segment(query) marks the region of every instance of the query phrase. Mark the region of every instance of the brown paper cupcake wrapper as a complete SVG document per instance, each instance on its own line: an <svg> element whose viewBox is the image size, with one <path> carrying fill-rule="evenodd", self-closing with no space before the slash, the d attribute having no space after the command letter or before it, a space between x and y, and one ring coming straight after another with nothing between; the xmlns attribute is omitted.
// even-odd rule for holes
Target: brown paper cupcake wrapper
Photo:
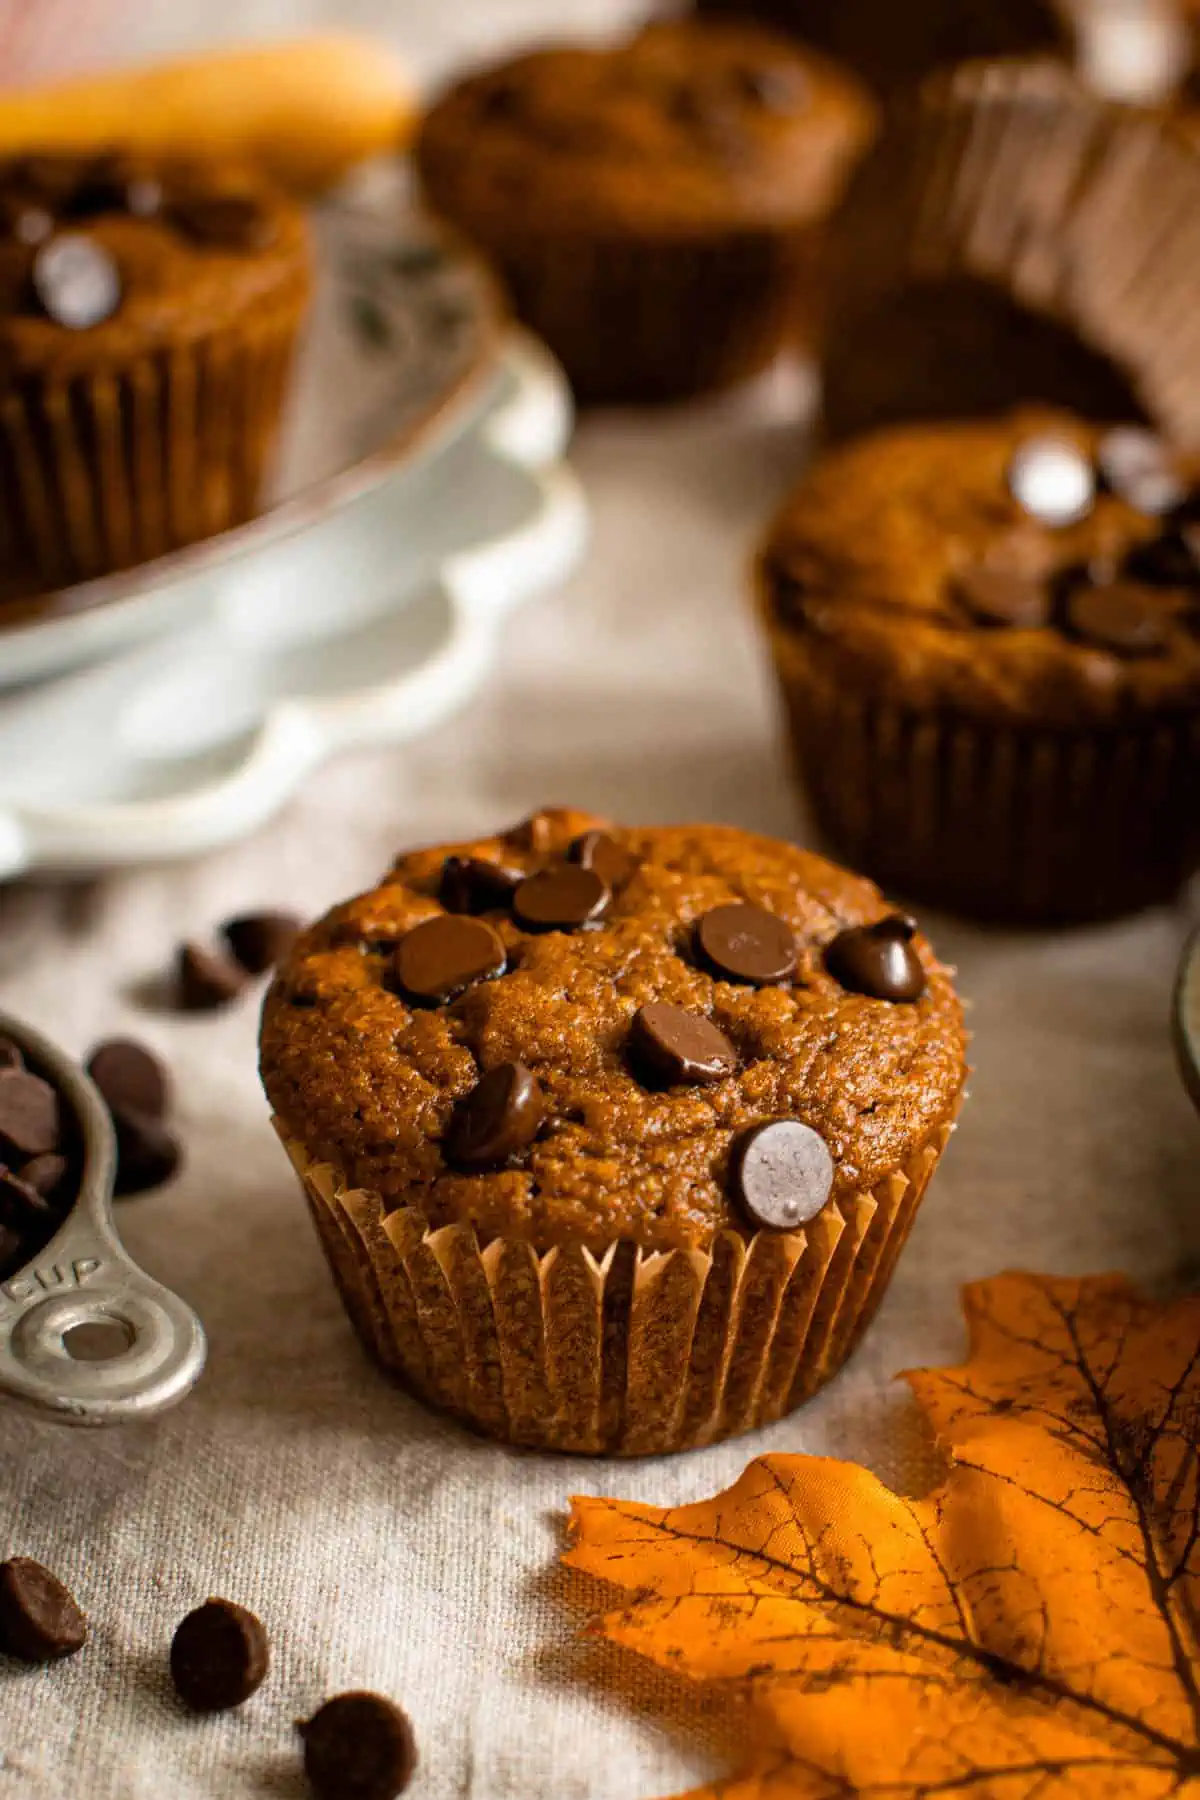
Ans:
<svg viewBox="0 0 1200 1800"><path fill-rule="evenodd" d="M240 329L119 367L61 382L25 380L0 398L0 578L6 598L41 593L145 562L250 519L256 510L277 432L301 316L298 306L287 306Z"/></svg>
<svg viewBox="0 0 1200 1800"><path fill-rule="evenodd" d="M954 714L916 712L882 698L848 691L811 655L797 633L772 627L773 650L798 770L821 832L849 865L860 868L891 892L989 921L1058 925L1104 919L1170 901L1200 862L1200 821L1195 804L1196 769L1200 766L1200 715L1183 713L1142 726L1042 731Z"/></svg>
<svg viewBox="0 0 1200 1800"><path fill-rule="evenodd" d="M1095 416L1144 413L1187 447L1200 443L1200 330L1193 298L1200 273L1200 160L1161 118L1100 99L1057 63L1013 61L968 65L927 85L920 97L896 112L853 181L833 230L834 287L826 375L827 424L834 437L909 418L970 415L1037 397ZM907 321L904 339L891 342L879 329L899 314Z"/></svg>
<svg viewBox="0 0 1200 1800"><path fill-rule="evenodd" d="M679 399L732 384L764 370L789 344L812 345L824 312L820 249L824 231L814 226L788 236L746 233L711 242L658 243L557 235L553 238L508 236L487 246L503 272L517 314L547 343L565 369L578 399L590 403L641 403Z"/></svg>
<svg viewBox="0 0 1200 1800"><path fill-rule="evenodd" d="M347 1312L368 1349L418 1396L493 1438L536 1449L618 1455L656 1454L708 1444L776 1420L816 1391L840 1366L874 1315L953 1124L940 1125L902 1168L874 1186L831 1203L809 1227L795 1234L720 1235L710 1251L641 1252L629 1243L615 1243L599 1258L580 1246L539 1253L523 1240L499 1238L482 1245L472 1227L451 1226L430 1232L408 1208L385 1214L379 1195L346 1187L332 1166L313 1162L277 1120Z"/></svg>

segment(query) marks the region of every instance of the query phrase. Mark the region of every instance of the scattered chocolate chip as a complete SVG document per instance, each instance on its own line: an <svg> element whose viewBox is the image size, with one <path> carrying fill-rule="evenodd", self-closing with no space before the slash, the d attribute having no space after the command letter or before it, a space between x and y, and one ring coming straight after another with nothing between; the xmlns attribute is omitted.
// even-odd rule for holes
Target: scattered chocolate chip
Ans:
<svg viewBox="0 0 1200 1800"><path fill-rule="evenodd" d="M569 849L569 859L583 869L593 870L613 893L620 891L632 878L639 866L639 859L620 845L607 833L597 830L592 830L575 839Z"/></svg>
<svg viewBox="0 0 1200 1800"><path fill-rule="evenodd" d="M85 1068L110 1108L126 1108L154 1119L162 1119L170 1104L170 1086L167 1071L157 1055L133 1040L116 1039L103 1042L92 1051Z"/></svg>
<svg viewBox="0 0 1200 1800"><path fill-rule="evenodd" d="M630 1050L635 1069L653 1086L715 1083L729 1076L737 1068L737 1053L726 1035L708 1019L671 1003L657 1002L642 1006L633 1018L630 1035Z"/></svg>
<svg viewBox="0 0 1200 1800"><path fill-rule="evenodd" d="M260 250L269 246L276 236L276 223L254 195L235 193L222 194L197 194L178 197L170 206L170 218L177 228L202 246L244 251Z"/></svg>
<svg viewBox="0 0 1200 1800"><path fill-rule="evenodd" d="M745 903L734 903L715 908L702 917L697 928L697 942L702 955L718 976L735 982L761 986L789 980L795 974L796 946L793 930L785 920L761 907Z"/></svg>
<svg viewBox="0 0 1200 1800"><path fill-rule="evenodd" d="M117 1171L114 1191L117 1198L128 1198L162 1186L176 1174L182 1162L182 1151L178 1140L158 1119L122 1106L110 1105L117 1142Z"/></svg>
<svg viewBox="0 0 1200 1800"><path fill-rule="evenodd" d="M827 1144L815 1130L795 1119L778 1119L753 1128L736 1144L731 1161L732 1191L753 1225L776 1231L794 1231L819 1215L829 1199L834 1177L834 1164Z"/></svg>
<svg viewBox="0 0 1200 1800"><path fill-rule="evenodd" d="M572 864L565 864L528 877L518 888L513 898L513 912L517 922L527 930L536 931L558 930L571 931L598 923L609 910L612 897L610 889L595 870Z"/></svg>
<svg viewBox="0 0 1200 1800"><path fill-rule="evenodd" d="M1200 583L1200 533L1194 523L1185 522L1168 527L1155 537L1135 546L1127 555L1122 573L1130 579L1153 587L1188 588Z"/></svg>
<svg viewBox="0 0 1200 1800"><path fill-rule="evenodd" d="M480 858L448 856L443 865L438 898L449 913L458 914L478 914L496 910L508 910L512 897L524 877L497 864Z"/></svg>
<svg viewBox="0 0 1200 1800"><path fill-rule="evenodd" d="M170 1672L175 1688L186 1705L196 1712L220 1712L242 1704L260 1688L269 1668L269 1642L261 1621L252 1612L228 1600L212 1597L185 1617L175 1632L170 1651Z"/></svg>
<svg viewBox="0 0 1200 1800"><path fill-rule="evenodd" d="M407 933L394 953L393 966L398 985L410 999L428 1004L448 1003L477 982L503 975L507 961L504 945L496 931L482 920L456 915L447 915L425 921Z"/></svg>
<svg viewBox="0 0 1200 1800"><path fill-rule="evenodd" d="M24 1067L24 1055L19 1045L10 1037L0 1034L0 1070L13 1069L20 1069Z"/></svg>
<svg viewBox="0 0 1200 1800"><path fill-rule="evenodd" d="M52 1201L61 1188L69 1169L68 1159L60 1154L50 1152L36 1157L21 1166L17 1172L18 1179L42 1200Z"/></svg>
<svg viewBox="0 0 1200 1800"><path fill-rule="evenodd" d="M291 951L303 928L302 921L294 914L277 911L265 911L233 917L220 927L220 934L238 964L248 973L255 976L263 974L276 966Z"/></svg>
<svg viewBox="0 0 1200 1800"><path fill-rule="evenodd" d="M1168 620L1163 607L1136 585L1118 582L1109 585L1081 587L1070 595L1067 605L1067 623L1072 631L1087 642L1125 657L1152 655L1164 649L1169 641Z"/></svg>
<svg viewBox="0 0 1200 1800"><path fill-rule="evenodd" d="M961 571L955 583L955 592L976 622L988 627L1022 629L1036 629L1048 625L1051 616L1050 594L1046 583L1014 571L978 566Z"/></svg>
<svg viewBox="0 0 1200 1800"><path fill-rule="evenodd" d="M1165 443L1153 432L1141 427L1126 426L1112 429L1101 438L1097 450L1097 467L1104 486L1134 508L1150 516L1162 516L1172 511L1184 501L1187 491L1174 457Z"/></svg>
<svg viewBox="0 0 1200 1800"><path fill-rule="evenodd" d="M1090 512L1095 498L1096 482L1094 469L1088 457L1071 442L1045 435L1029 439L1014 452L1008 468L1008 483L1013 496L1028 514L1050 527L1063 527L1076 523Z"/></svg>
<svg viewBox="0 0 1200 1800"><path fill-rule="evenodd" d="M186 1011L199 1012L217 1010L235 1001L248 985L245 973L232 959L193 942L181 945L177 960L177 986L180 1005Z"/></svg>
<svg viewBox="0 0 1200 1800"><path fill-rule="evenodd" d="M57 1149L61 1130L60 1102L56 1091L50 1084L23 1068L0 1069L0 1153L19 1165L31 1158Z"/></svg>
<svg viewBox="0 0 1200 1800"><path fill-rule="evenodd" d="M85 330L98 326L114 314L121 302L121 282L115 261L103 246L87 236L72 233L56 235L42 244L35 255L32 272L32 287L43 312L54 322L70 330Z"/></svg>
<svg viewBox="0 0 1200 1800"><path fill-rule="evenodd" d="M912 943L915 927L912 921L900 915L890 915L874 924L848 928L837 935L826 948L824 958L826 969L843 988L880 1000L898 1003L917 1001L926 990L927 980L923 966Z"/></svg>
<svg viewBox="0 0 1200 1800"><path fill-rule="evenodd" d="M456 1166L472 1170L497 1165L526 1149L536 1136L545 1115L544 1095L535 1075L521 1062L507 1062L483 1074L473 1090L457 1103L448 1126L445 1149L448 1159Z"/></svg>
<svg viewBox="0 0 1200 1800"><path fill-rule="evenodd" d="M0 1564L0 1650L27 1663L41 1664L62 1658L81 1650L87 1639L87 1620L68 1589L48 1570L31 1558L17 1557Z"/></svg>
<svg viewBox="0 0 1200 1800"><path fill-rule="evenodd" d="M304 1769L320 1800L394 1800L407 1788L417 1765L415 1738L408 1718L395 1704L381 1696L365 1692L349 1692L326 1702L311 1720L297 1724L304 1741Z"/></svg>

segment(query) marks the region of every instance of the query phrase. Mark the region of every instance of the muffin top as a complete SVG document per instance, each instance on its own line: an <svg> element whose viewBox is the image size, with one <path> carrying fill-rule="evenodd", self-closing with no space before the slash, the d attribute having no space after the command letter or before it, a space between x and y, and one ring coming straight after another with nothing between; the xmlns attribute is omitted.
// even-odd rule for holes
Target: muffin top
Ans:
<svg viewBox="0 0 1200 1800"><path fill-rule="evenodd" d="M849 683L916 706L945 706L1050 724L1110 720L1200 709L1200 471L1142 427L1099 428L1057 411L1025 410L996 421L893 428L839 447L822 458L785 505L770 534L760 562L764 606L782 633L802 633L811 651Z"/></svg>
<svg viewBox="0 0 1200 1800"><path fill-rule="evenodd" d="M459 83L430 111L420 132L416 161L436 204L450 194L486 221L684 235L713 228L785 227L826 211L871 125L871 107L852 78L818 57L755 27L682 21L652 25L618 47L547 47L490 68Z"/></svg>
<svg viewBox="0 0 1200 1800"><path fill-rule="evenodd" d="M412 1207L429 1227L469 1221L484 1237L519 1236L540 1249L580 1242L599 1254L619 1238L649 1249L708 1246L719 1231L796 1225L770 1213L773 1173L799 1156L802 1215L888 1175L954 1115L965 1074L963 1017L947 971L909 921L891 913L875 887L798 848L723 826L617 829L583 812L543 811L504 836L405 854L376 889L334 910L304 935L278 972L265 1004L261 1046L262 1080L284 1131L351 1184L380 1192L388 1208ZM755 1131L785 1120L784 1132Z"/></svg>
<svg viewBox="0 0 1200 1800"><path fill-rule="evenodd" d="M308 285L308 234L302 210L258 175L240 167L150 159L114 151L101 154L38 154L0 162L0 381L50 371L69 377L73 370L121 363L132 354L194 341L261 308L303 297Z"/></svg>

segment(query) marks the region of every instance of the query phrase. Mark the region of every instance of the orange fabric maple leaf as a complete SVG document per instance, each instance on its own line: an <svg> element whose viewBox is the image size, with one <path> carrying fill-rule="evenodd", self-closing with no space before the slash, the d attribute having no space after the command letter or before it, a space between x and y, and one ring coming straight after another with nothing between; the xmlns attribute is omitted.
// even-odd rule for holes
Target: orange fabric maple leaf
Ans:
<svg viewBox="0 0 1200 1800"><path fill-rule="evenodd" d="M734 1487L714 1500L669 1511L606 1500L576 1499L568 1563L636 1593L627 1608L596 1621L596 1631L675 1671L749 1692L753 1730L748 1772L701 1793L730 1800L968 1797L977 1800L1139 1800L1200 1792L1200 1298L1158 1308L1116 1276L1075 1281L1010 1274L965 1291L972 1349L964 1366L906 1375L952 1465L944 1484L922 1500L903 1499L862 1468L833 1460L779 1454L752 1463Z"/></svg>

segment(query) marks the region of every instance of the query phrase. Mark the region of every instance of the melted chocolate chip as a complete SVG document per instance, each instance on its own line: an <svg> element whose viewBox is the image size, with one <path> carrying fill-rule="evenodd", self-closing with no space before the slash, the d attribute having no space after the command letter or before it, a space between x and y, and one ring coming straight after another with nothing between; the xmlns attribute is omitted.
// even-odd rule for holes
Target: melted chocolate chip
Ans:
<svg viewBox="0 0 1200 1800"><path fill-rule="evenodd" d="M473 1090L456 1104L445 1139L446 1156L453 1166L472 1171L497 1166L526 1149L533 1142L546 1114L542 1088L533 1073L520 1061L501 1064L483 1075Z"/></svg>
<svg viewBox="0 0 1200 1800"><path fill-rule="evenodd" d="M408 998L422 1004L444 1004L456 998L477 982L503 975L508 960L503 942L491 926L475 918L447 915L425 921L407 933L394 953L393 966L398 984Z"/></svg>
<svg viewBox="0 0 1200 1800"><path fill-rule="evenodd" d="M509 910L514 893L524 877L497 864L480 858L448 856L443 865L438 897L448 912L456 914L480 914L495 910Z"/></svg>
<svg viewBox="0 0 1200 1800"><path fill-rule="evenodd" d="M71 233L54 236L39 247L33 262L32 287L40 307L49 319L69 330L88 330L102 323L116 312L122 297L120 277L114 260L103 246L87 236Z"/></svg>
<svg viewBox="0 0 1200 1800"><path fill-rule="evenodd" d="M791 926L780 917L756 905L736 903L715 908L702 917L697 928L697 943L705 960L718 976L734 982L760 986L789 980L795 975L796 943Z"/></svg>
<svg viewBox="0 0 1200 1800"><path fill-rule="evenodd" d="M592 830L575 839L570 846L569 858L582 868L593 870L615 894L627 885L639 866L639 859L624 848L605 832Z"/></svg>
<svg viewBox="0 0 1200 1800"><path fill-rule="evenodd" d="M734 1150L729 1167L733 1194L753 1226L781 1232L795 1231L816 1217L828 1202L834 1179L834 1164L827 1144L814 1129L794 1119L779 1119L762 1124L745 1134Z"/></svg>
<svg viewBox="0 0 1200 1800"><path fill-rule="evenodd" d="M826 948L824 958L827 970L843 988L879 1000L897 1003L915 1002L926 991L927 981L924 969L912 943L915 928L912 921L899 915L890 915L872 925L848 928L836 936Z"/></svg>
<svg viewBox="0 0 1200 1800"><path fill-rule="evenodd" d="M1026 512L1046 525L1058 528L1076 523L1090 512L1094 502L1096 485L1095 474L1089 458L1071 442L1051 436L1029 438L1016 450L1009 464L1008 483L1013 496Z"/></svg>
<svg viewBox="0 0 1200 1800"><path fill-rule="evenodd" d="M184 1618L174 1634L170 1652L170 1673L177 1692L190 1709L205 1713L226 1710L242 1704L259 1689L269 1670L269 1641L261 1621L247 1609L224 1599L211 1598Z"/></svg>
<svg viewBox="0 0 1200 1800"><path fill-rule="evenodd" d="M981 566L962 571L955 582L956 595L977 623L993 628L1036 629L1048 625L1051 615L1050 592L1045 582L1013 570Z"/></svg>
<svg viewBox="0 0 1200 1800"><path fill-rule="evenodd" d="M81 1650L87 1639L87 1620L68 1589L49 1570L30 1558L17 1557L0 1564L0 1651L30 1664L40 1664L62 1658Z"/></svg>
<svg viewBox="0 0 1200 1800"><path fill-rule="evenodd" d="M514 917L521 926L530 931L578 930L598 923L609 910L612 898L610 889L595 870L572 864L565 864L529 877L520 884L513 898Z"/></svg>
<svg viewBox="0 0 1200 1800"><path fill-rule="evenodd" d="M634 1066L646 1085L668 1087L681 1084L705 1085L721 1081L737 1069L737 1053L728 1038L710 1020L671 1003L657 1002L644 1005L633 1017L630 1034L630 1051Z"/></svg>
<svg viewBox="0 0 1200 1800"><path fill-rule="evenodd" d="M418 1760L413 1730L405 1714L387 1698L368 1692L350 1692L326 1702L312 1719L298 1726L304 1741L304 1762L306 1775L320 1800L394 1800L409 1786Z"/></svg>
<svg viewBox="0 0 1200 1800"><path fill-rule="evenodd" d="M1134 584L1117 582L1109 585L1082 587L1071 593L1067 605L1067 623L1072 632L1090 644L1130 659L1162 652L1169 640L1168 614L1155 598Z"/></svg>
<svg viewBox="0 0 1200 1800"><path fill-rule="evenodd" d="M1115 428L1104 435L1097 448L1097 467L1105 487L1137 510L1151 516L1162 516L1174 510L1186 498L1186 488L1174 457L1166 444L1154 432L1135 426Z"/></svg>

